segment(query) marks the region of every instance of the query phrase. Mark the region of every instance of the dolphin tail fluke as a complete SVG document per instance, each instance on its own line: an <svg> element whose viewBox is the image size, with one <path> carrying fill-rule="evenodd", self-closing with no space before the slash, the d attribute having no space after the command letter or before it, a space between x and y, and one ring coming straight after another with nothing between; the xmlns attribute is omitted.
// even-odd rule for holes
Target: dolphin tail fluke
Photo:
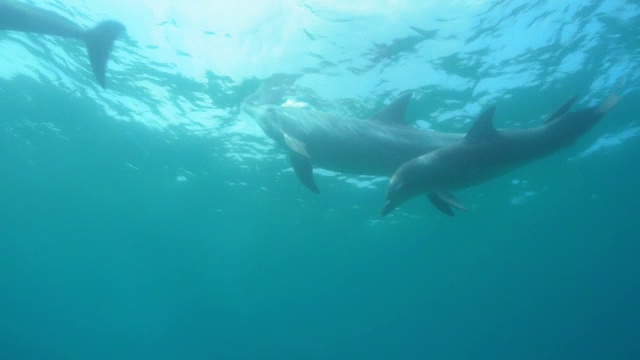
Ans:
<svg viewBox="0 0 640 360"><path fill-rule="evenodd" d="M116 39L121 32L125 31L124 25L116 21L108 20L100 23L93 28L87 31L85 35L85 40L89 56L89 59L96 79L101 86L101 87L105 88L105 78L107 63L113 44Z"/></svg>

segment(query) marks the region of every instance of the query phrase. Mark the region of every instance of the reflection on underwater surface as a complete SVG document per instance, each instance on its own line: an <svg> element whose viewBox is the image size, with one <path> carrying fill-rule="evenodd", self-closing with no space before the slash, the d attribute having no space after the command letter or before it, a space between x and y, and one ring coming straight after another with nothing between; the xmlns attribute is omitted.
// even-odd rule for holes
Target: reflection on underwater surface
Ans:
<svg viewBox="0 0 640 360"><path fill-rule="evenodd" d="M169 1L30 1L87 27L104 18L115 18L127 26L127 35L116 42L109 65L109 90L94 83L83 44L47 37L0 31L0 254L0 358L133 358L310 359L343 358L637 358L640 352L636 339L640 228L633 216L639 194L637 115L639 5L632 1L535 2L530 4L502 1L393 2L245 1L224 4L180 3ZM387 181L324 171L314 173L322 195L311 194L299 184L281 151L240 107L259 88L269 88L282 100L308 104L309 109L365 119L404 92L414 91L406 120L437 131L465 133L480 110L496 102L501 115L497 128L538 126L565 98L578 94L581 108L597 104L620 77L626 79L624 99L606 119L573 146L541 162L457 195L473 211L452 221L426 206L427 199L412 201L382 222L378 216Z"/></svg>

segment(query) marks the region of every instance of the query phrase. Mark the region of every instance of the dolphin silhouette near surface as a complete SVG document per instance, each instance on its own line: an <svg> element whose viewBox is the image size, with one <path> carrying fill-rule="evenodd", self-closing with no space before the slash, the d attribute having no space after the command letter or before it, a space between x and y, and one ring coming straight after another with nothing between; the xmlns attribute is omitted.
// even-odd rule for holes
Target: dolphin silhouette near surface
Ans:
<svg viewBox="0 0 640 360"><path fill-rule="evenodd" d="M426 194L435 207L449 216L455 216L452 208L467 210L450 191L477 185L506 173L518 167L549 155L572 144L601 120L604 115L618 103L620 98L615 92L597 106L569 112L577 97L572 97L547 119L543 125L529 129L496 130L492 123L495 106L491 106L478 117L466 135L461 141L440 148L411 160L399 167L392 177L388 185L386 199L380 215L385 216L405 201L422 194Z"/></svg>
<svg viewBox="0 0 640 360"><path fill-rule="evenodd" d="M125 30L125 26L119 22L111 20L104 21L89 29L85 29L72 21L56 13L27 4L9 0L0 0L0 30L16 31L49 35L71 38L85 41L92 69L98 83L104 88L106 84L105 78L107 63L113 44L119 34Z"/></svg>
<svg viewBox="0 0 640 360"><path fill-rule="evenodd" d="M389 176L402 164L411 159L445 145L450 145L462 140L463 134L452 134L415 128L406 124L404 119L407 106L411 98L411 93L407 93L367 120L301 108L272 105L253 105L246 102L243 109L256 119L265 134L287 151L294 171L301 183L314 193L320 192L313 178L313 166L337 172L360 175Z"/></svg>

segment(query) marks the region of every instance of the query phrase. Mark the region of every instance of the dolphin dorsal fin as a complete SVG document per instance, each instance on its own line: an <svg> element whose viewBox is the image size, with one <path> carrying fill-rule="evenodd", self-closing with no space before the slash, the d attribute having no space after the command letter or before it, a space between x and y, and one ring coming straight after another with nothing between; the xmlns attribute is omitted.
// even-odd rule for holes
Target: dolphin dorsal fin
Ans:
<svg viewBox="0 0 640 360"><path fill-rule="evenodd" d="M390 104L382 110L371 117L371 121L372 120L378 121L387 124L404 124L405 112L412 95L412 93L408 92L397 99Z"/></svg>
<svg viewBox="0 0 640 360"><path fill-rule="evenodd" d="M551 115L549 117L543 124L547 124L561 117L567 113L570 109L577 99L577 96L573 96L569 99L561 106Z"/></svg>
<svg viewBox="0 0 640 360"><path fill-rule="evenodd" d="M493 137L497 134L497 130L493 127L492 120L495 110L495 105L492 105L487 109L477 118L469 131L464 139L476 140L474 139L484 139Z"/></svg>

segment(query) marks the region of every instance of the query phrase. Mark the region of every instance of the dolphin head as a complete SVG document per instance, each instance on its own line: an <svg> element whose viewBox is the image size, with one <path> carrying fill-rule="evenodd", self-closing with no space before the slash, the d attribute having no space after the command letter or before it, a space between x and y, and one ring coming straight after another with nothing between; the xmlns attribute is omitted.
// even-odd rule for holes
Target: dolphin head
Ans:
<svg viewBox="0 0 640 360"><path fill-rule="evenodd" d="M437 209L450 216L454 216L453 208L464 211L468 211L468 209L458 201L454 195L448 191L451 187L451 181L460 175L455 173L451 174L446 170L449 166L447 161L443 161L442 148L409 161L402 165L395 173L390 181L387 191L386 200L380 215L385 216L401 204L414 197L421 194L426 194L430 201Z"/></svg>
<svg viewBox="0 0 640 360"><path fill-rule="evenodd" d="M423 157L418 157L405 163L398 168L392 177L387 187L386 198L384 205L381 211L381 216L385 216L397 207L408 200L422 193L427 193L429 185L424 179L428 179L428 165Z"/></svg>

